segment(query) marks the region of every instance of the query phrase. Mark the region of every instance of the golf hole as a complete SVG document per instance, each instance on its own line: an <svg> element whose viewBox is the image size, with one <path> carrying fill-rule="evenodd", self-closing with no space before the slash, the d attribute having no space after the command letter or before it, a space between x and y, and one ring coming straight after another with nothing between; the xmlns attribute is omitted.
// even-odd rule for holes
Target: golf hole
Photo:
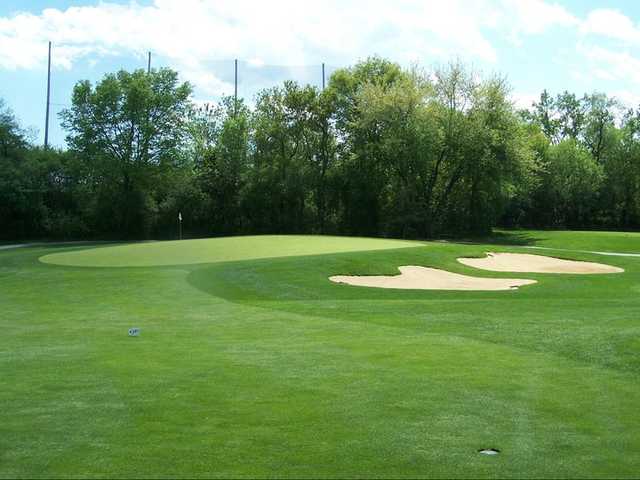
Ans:
<svg viewBox="0 0 640 480"><path fill-rule="evenodd" d="M501 452L499 451L501 450L490 448L486 449L480 449L479 448L478 453L485 455L497 455Z"/></svg>

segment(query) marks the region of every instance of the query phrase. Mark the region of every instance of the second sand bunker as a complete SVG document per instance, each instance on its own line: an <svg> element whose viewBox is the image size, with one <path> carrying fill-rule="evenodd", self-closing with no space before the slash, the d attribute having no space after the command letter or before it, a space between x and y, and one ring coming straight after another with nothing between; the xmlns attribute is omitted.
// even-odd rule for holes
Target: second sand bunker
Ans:
<svg viewBox="0 0 640 480"><path fill-rule="evenodd" d="M534 284L536 280L520 279L488 278L475 277L459 274L433 268L418 266L400 266L400 275L354 276L335 275L329 278L332 282L343 283L351 285L395 289L444 290L469 290L482 291L511 290L523 285Z"/></svg>
<svg viewBox="0 0 640 480"><path fill-rule="evenodd" d="M495 253L489 252L485 258L472 258L468 257L458 258L459 262L468 266L485 270L500 272L543 273L582 274L593 274L620 273L624 271L622 268L599 263L568 260L545 256L529 254L507 253Z"/></svg>

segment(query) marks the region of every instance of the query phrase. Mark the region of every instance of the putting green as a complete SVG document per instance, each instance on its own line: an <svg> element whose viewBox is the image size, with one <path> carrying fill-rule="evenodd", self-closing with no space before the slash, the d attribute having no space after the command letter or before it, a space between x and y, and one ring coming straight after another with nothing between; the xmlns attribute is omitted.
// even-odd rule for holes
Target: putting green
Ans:
<svg viewBox="0 0 640 480"><path fill-rule="evenodd" d="M394 249L421 246L424 242L351 237L283 235L247 236L129 244L63 252L46 255L40 258L41 262L58 265L100 267L159 266L210 263L278 257L315 255L321 254Z"/></svg>

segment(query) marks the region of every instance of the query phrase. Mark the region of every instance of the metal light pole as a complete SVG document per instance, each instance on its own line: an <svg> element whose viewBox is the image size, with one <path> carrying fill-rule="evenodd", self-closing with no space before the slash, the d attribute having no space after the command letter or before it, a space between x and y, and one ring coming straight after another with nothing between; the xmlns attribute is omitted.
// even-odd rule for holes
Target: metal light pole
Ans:
<svg viewBox="0 0 640 480"><path fill-rule="evenodd" d="M239 60L235 59L234 64L234 72L235 70L234 79L234 115L238 114L237 113L237 103L238 81L238 61Z"/></svg>
<svg viewBox="0 0 640 480"><path fill-rule="evenodd" d="M147 71L148 75L150 73L151 65L151 53L149 50L148 55L148 60Z"/></svg>
<svg viewBox="0 0 640 480"><path fill-rule="evenodd" d="M52 44L50 40L48 43L48 60L47 83L47 91L46 112L45 125L44 144L44 148L47 149L48 147L49 119L50 105L50 88L51 66L51 52Z"/></svg>
<svg viewBox="0 0 640 480"><path fill-rule="evenodd" d="M234 61L234 97L235 101L237 101L238 83L238 61L236 58Z"/></svg>
<svg viewBox="0 0 640 480"><path fill-rule="evenodd" d="M325 88L325 64L323 61L322 66L322 90L326 89Z"/></svg>

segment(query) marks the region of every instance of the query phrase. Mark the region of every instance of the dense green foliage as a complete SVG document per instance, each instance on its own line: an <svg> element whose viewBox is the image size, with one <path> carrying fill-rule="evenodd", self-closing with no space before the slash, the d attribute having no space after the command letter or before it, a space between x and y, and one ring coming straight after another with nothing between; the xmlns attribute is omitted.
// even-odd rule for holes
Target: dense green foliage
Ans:
<svg viewBox="0 0 640 480"><path fill-rule="evenodd" d="M174 238L177 233L177 215L182 211L186 236L202 236L262 233L320 233L425 238L443 235L487 234L494 225L547 228L610 228L633 229L640 227L640 111L623 111L616 101L599 92L579 98L567 92L554 97L545 91L529 111L515 109L506 80L497 76L482 78L457 63L430 72L403 68L384 59L372 58L334 73L324 91L290 82L260 92L252 105L226 97L220 104L197 106L190 99L191 87L170 70L109 74L95 86L83 80L75 86L71 107L62 113L69 149L44 151L30 145L11 113L4 110L0 119L0 229L1 238Z"/></svg>
<svg viewBox="0 0 640 480"><path fill-rule="evenodd" d="M139 478L143 477L224 478L636 478L640 469L639 358L640 268L637 258L554 251L544 253L617 265L626 272L612 275L517 274L539 282L515 291L491 292L407 291L362 288L330 283L329 274L392 274L401 264L433 266L476 276L514 277L465 267L455 258L490 251L533 251L521 247L428 243L419 247L356 252L357 239L348 239L349 253L329 253L344 246L336 239L246 238L242 249L228 239L210 239L206 258L216 263L147 267L58 266L38 261L43 255L75 256L91 246L48 246L0 250L0 292L2 344L0 359L0 478ZM501 241L535 246L639 252L640 234L537 232L500 233ZM167 261L167 254L182 262L198 250L189 240L151 251L159 264ZM139 247L153 248L154 242L121 246L99 246L96 250L122 249L110 261L141 257ZM289 257L296 239L307 249L304 256ZM500 448L496 458L477 454L478 448ZM127 328L141 327L141 337L127 337ZM361 249L369 249L375 240L362 240ZM79 259L94 261L90 249ZM257 253L279 258L255 259Z"/></svg>

